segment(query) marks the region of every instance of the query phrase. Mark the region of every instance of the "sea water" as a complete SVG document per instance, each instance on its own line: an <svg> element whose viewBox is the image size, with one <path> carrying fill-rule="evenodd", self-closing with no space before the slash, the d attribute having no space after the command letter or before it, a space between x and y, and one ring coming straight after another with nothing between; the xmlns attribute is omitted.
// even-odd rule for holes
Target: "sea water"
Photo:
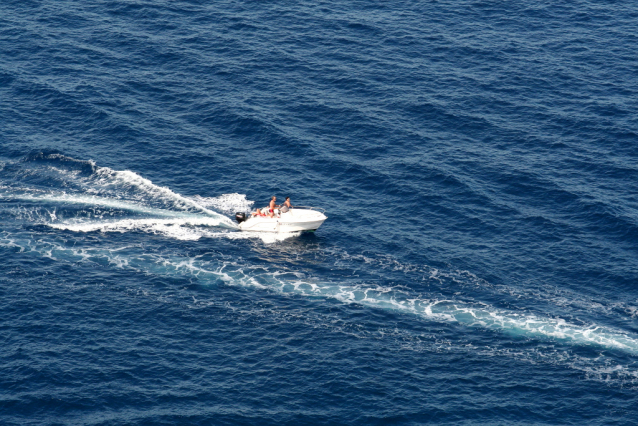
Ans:
<svg viewBox="0 0 638 426"><path fill-rule="evenodd" d="M0 5L0 422L7 425L222 424L635 424L638 418L638 67L635 57L638 9L632 2L347 2L70 1L4 0ZM292 204L326 208L327 221L314 233L276 234L238 232L233 213L266 206L273 195Z"/></svg>

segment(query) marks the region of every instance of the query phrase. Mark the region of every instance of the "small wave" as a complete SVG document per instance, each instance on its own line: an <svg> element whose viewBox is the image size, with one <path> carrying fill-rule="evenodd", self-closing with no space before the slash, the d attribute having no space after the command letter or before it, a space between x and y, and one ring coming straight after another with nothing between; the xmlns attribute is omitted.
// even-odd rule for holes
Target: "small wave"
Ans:
<svg viewBox="0 0 638 426"><path fill-rule="evenodd" d="M27 155L22 161L24 163L44 163L50 166L55 166L80 172L87 174L93 174L98 168L93 160L80 160L65 155L55 150L44 150L40 151L34 151Z"/></svg>

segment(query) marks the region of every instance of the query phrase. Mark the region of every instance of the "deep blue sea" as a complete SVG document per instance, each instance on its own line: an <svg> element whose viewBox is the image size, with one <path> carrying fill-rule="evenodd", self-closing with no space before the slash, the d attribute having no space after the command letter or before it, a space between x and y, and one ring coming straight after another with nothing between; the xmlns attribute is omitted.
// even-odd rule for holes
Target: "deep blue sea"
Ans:
<svg viewBox="0 0 638 426"><path fill-rule="evenodd" d="M0 425L420 425L629 425L638 423L638 6L634 1L409 1L1 0L0 5ZM265 206L273 195L299 205L325 208L328 219L316 232L287 235L241 233L233 214Z"/></svg>

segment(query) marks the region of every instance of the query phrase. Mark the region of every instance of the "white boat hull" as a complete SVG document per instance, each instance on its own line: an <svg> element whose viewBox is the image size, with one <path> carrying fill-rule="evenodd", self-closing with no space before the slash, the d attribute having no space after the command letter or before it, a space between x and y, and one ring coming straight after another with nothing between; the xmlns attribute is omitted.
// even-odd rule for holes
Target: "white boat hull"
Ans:
<svg viewBox="0 0 638 426"><path fill-rule="evenodd" d="M327 218L322 212L316 210L306 209L293 209L274 217L251 217L238 225L241 231L250 232L263 232L286 233L305 231L314 231L320 227Z"/></svg>

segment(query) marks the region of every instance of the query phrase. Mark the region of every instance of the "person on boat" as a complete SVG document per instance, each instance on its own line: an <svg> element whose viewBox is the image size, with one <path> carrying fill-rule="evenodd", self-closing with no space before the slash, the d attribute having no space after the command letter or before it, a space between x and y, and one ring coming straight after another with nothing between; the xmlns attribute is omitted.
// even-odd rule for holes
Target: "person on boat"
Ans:
<svg viewBox="0 0 638 426"><path fill-rule="evenodd" d="M254 216L265 217L266 215L262 213L261 209L257 208L256 208L255 212L254 212L251 214L254 218Z"/></svg>
<svg viewBox="0 0 638 426"><path fill-rule="evenodd" d="M290 197L286 197L285 200L284 204L281 206L280 211L281 213L285 213L290 210L289 209L293 207L290 202Z"/></svg>
<svg viewBox="0 0 638 426"><path fill-rule="evenodd" d="M273 218L275 214L275 208L279 207L279 206L275 204L276 200L276 196L272 196L271 199L269 206L269 215L267 215L271 218Z"/></svg>

